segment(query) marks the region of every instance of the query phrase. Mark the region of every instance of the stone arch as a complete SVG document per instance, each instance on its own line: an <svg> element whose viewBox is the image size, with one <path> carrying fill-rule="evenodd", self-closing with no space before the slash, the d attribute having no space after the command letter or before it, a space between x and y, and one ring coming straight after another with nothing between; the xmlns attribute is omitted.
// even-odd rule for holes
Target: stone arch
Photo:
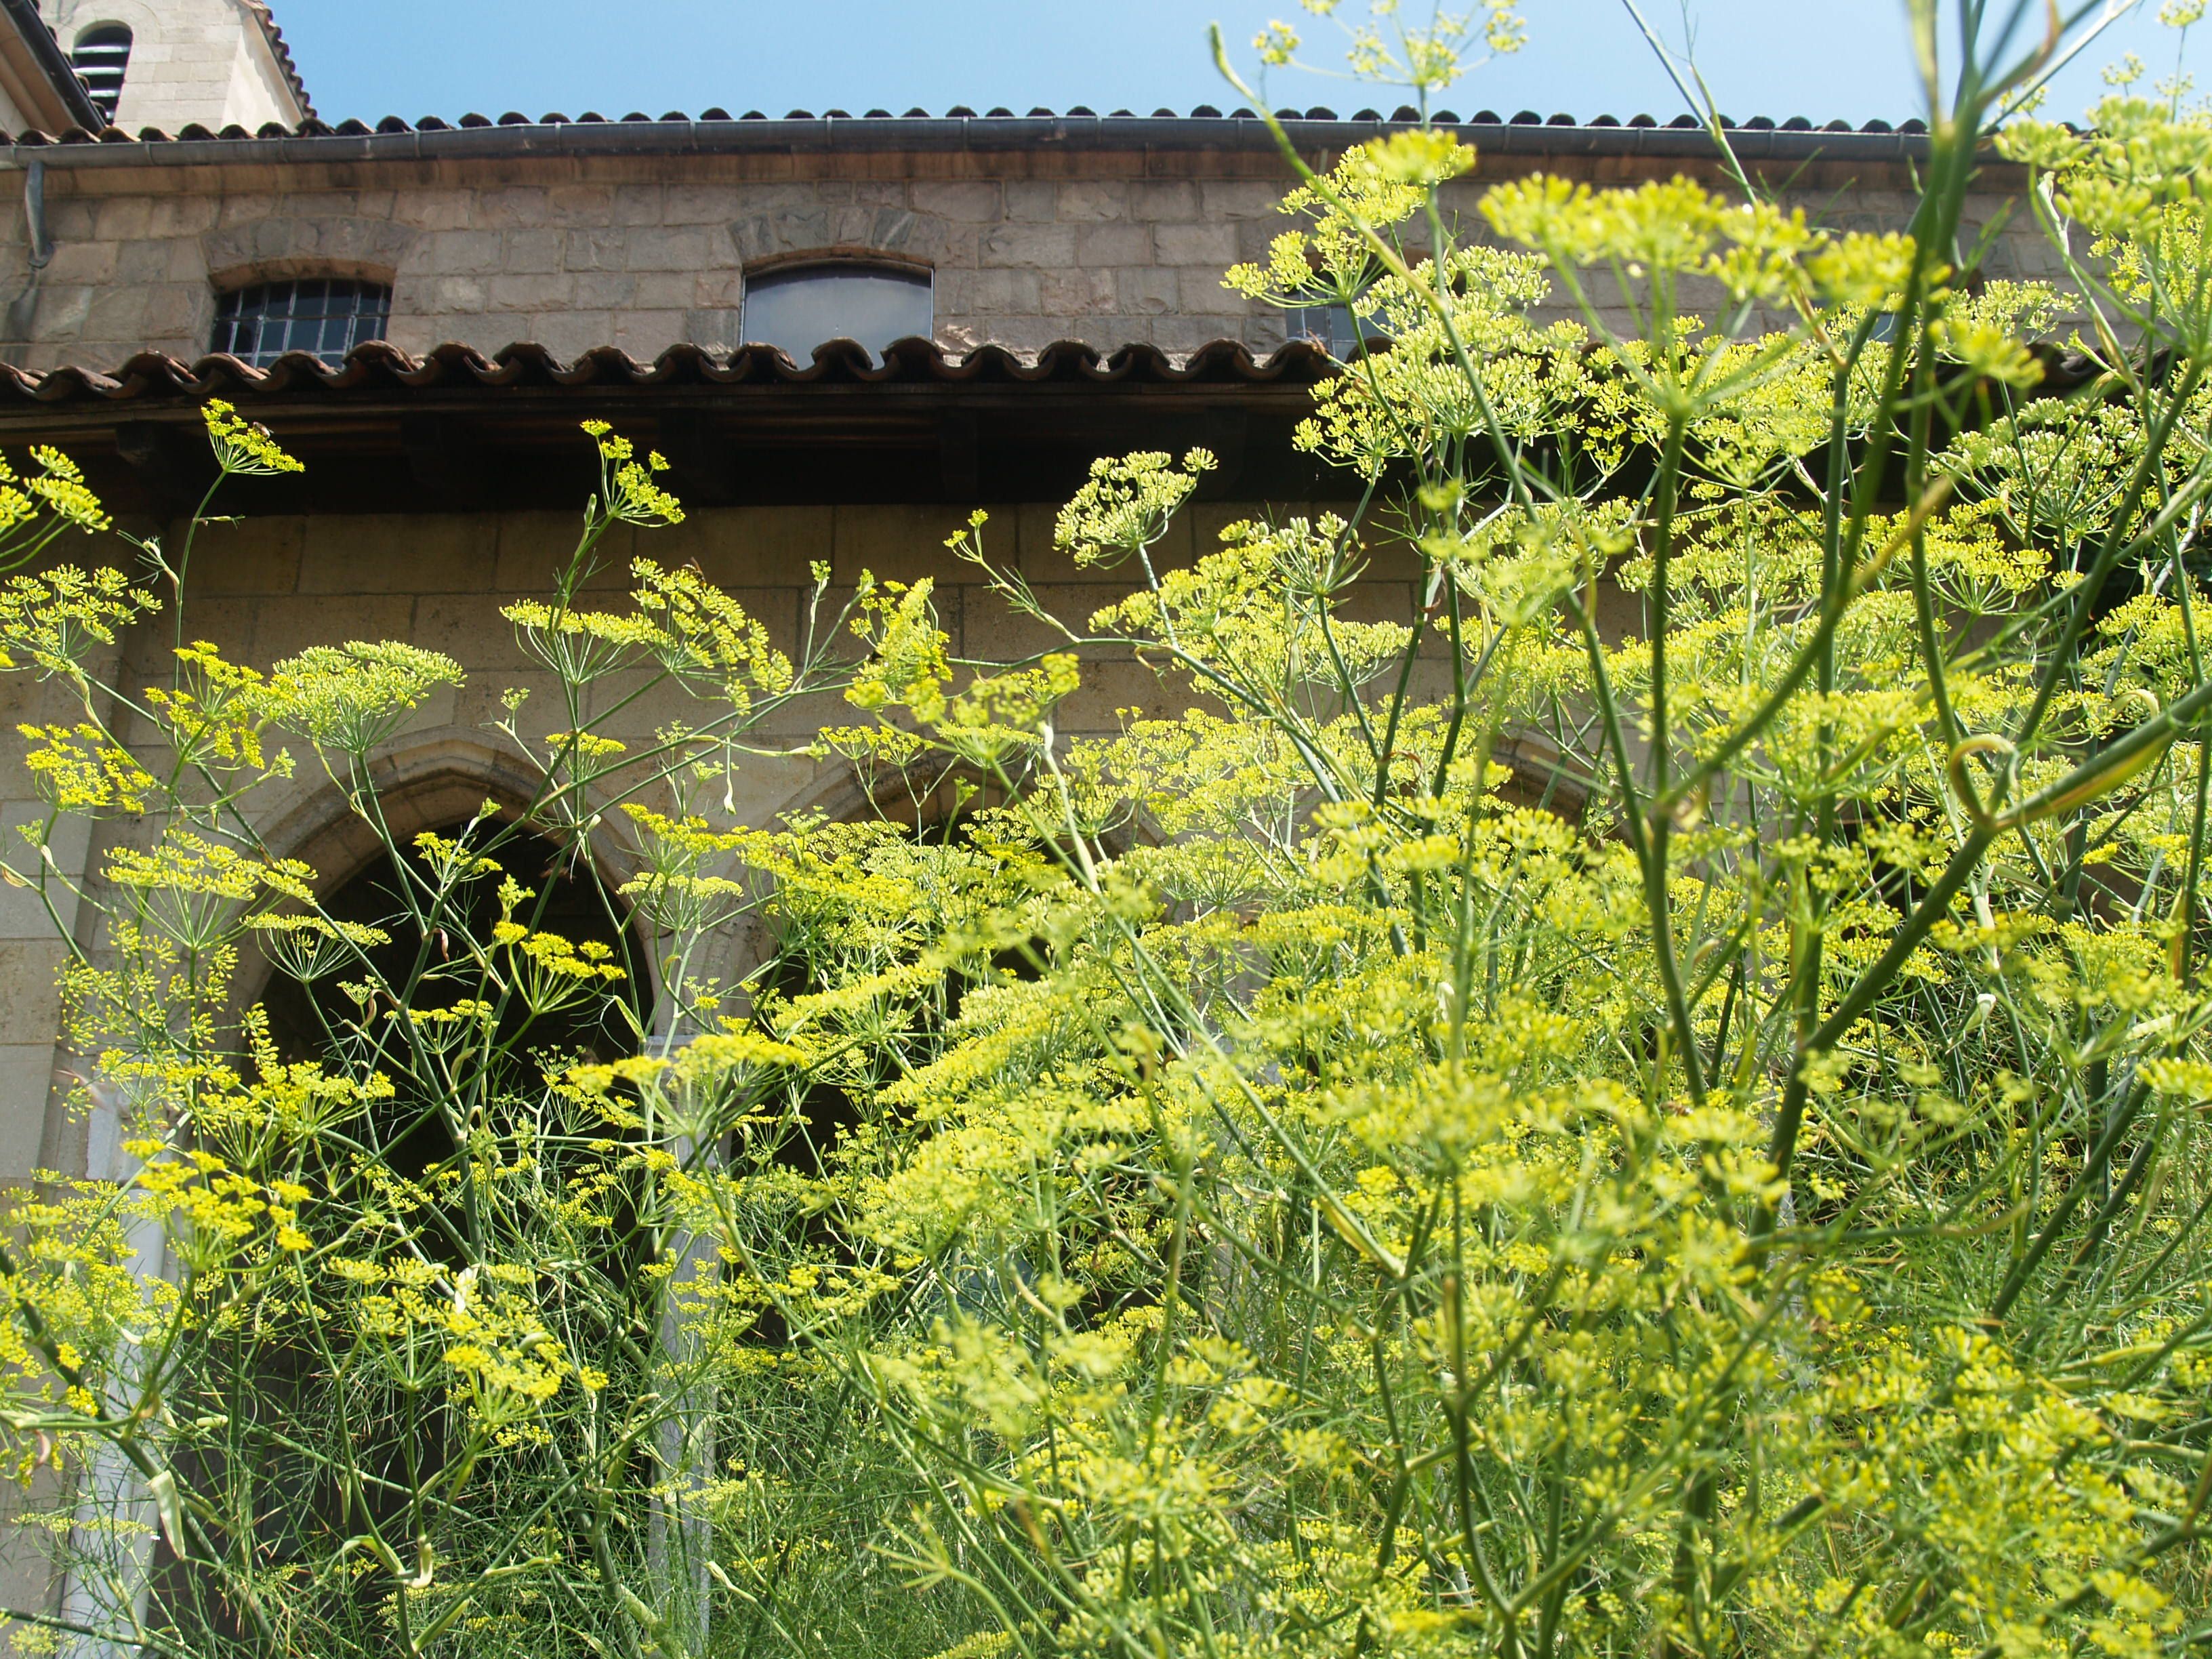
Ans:
<svg viewBox="0 0 2212 1659"><path fill-rule="evenodd" d="M951 222L902 206L872 207L823 202L810 193L772 204L764 210L730 222L728 229L741 265L748 270L790 261L842 257L862 257L933 268L948 262L963 233Z"/></svg>
<svg viewBox="0 0 2212 1659"><path fill-rule="evenodd" d="M488 800L514 811L535 796L544 776L522 753L448 732L404 739L366 769L395 844L404 848L417 830L439 829L473 817ZM317 894L326 899L374 873L387 845L349 805L344 790L326 780L303 793L260 826L263 844L272 856L301 859L317 868ZM283 1534L264 1519L282 1510L307 1514L338 1532L347 1525L347 1499L321 1471L287 1459L288 1447L280 1440L270 1462L228 1463L229 1452L218 1443L179 1466L198 1480L235 1480L256 1490L240 1527L275 1556ZM179 1562L167 1534L158 1534L143 1547L150 1603L161 1616L228 1652L248 1650L250 1638L197 1568ZM353 1455L374 1474L380 1458L386 1479L367 1486L373 1504L407 1466L398 1461L410 1437L429 1468L441 1468L454 1441L447 1427L452 1415L441 1401L412 1429L371 1416ZM276 1414L315 1399L325 1382L310 1352L274 1341L257 1347L253 1362L241 1372ZM416 1180L428 1164L457 1155L456 1140L434 1127L381 1135L376 1154L385 1170ZM629 862L611 835L596 829L586 842L592 866L611 886L628 873ZM649 949L632 953L647 975L654 969ZM654 987L641 978L640 1000L650 1008ZM333 1598L355 1593L343 1579L328 1587ZM257 974L264 990L272 974L264 962Z"/></svg>
<svg viewBox="0 0 2212 1659"><path fill-rule="evenodd" d="M862 245L839 244L816 247L793 247L745 261L742 272L748 278L819 266L876 267L917 275L934 275L935 266L929 259L898 249L886 249Z"/></svg>
<svg viewBox="0 0 2212 1659"><path fill-rule="evenodd" d="M466 821L489 800L511 813L534 798L544 774L512 751L473 738L432 737L380 757L369 765L371 781L396 844L404 847L416 833ZM272 856L300 860L315 870L318 896L328 897L373 870L386 853L385 842L350 805L337 786L325 782L262 827L263 842ZM611 891L633 874L633 860L604 823L591 831L586 842L596 875ZM641 1009L649 1014L659 1006L659 953L633 917L629 928L641 977L635 989ZM262 959L242 967L239 980L240 1009L266 995L274 969Z"/></svg>
<svg viewBox="0 0 2212 1659"><path fill-rule="evenodd" d="M69 47L70 64L81 78L94 107L112 120L118 106L137 41L137 31L125 22L94 20L77 28Z"/></svg>
<svg viewBox="0 0 2212 1659"><path fill-rule="evenodd" d="M450 737L433 737L396 748L370 763L369 775L390 820L409 825L400 834L467 816L489 798L511 808L529 799L538 788L543 775L514 752L485 742ZM274 856L299 859L313 866L325 884L346 879L380 851L381 843L335 785L325 782L261 827L262 838Z"/></svg>
<svg viewBox="0 0 2212 1659"><path fill-rule="evenodd" d="M840 761L784 805L779 816L811 815L832 821L849 821L876 815L880 808L895 803L906 806L905 774L890 765L866 769L859 762ZM927 791L921 802L921 817L930 817L930 808L950 804L950 774ZM894 812L886 815L911 823L911 813Z"/></svg>
<svg viewBox="0 0 2212 1659"><path fill-rule="evenodd" d="M151 0L73 0L73 3L47 9L54 32L65 49L72 49L83 36L105 27L128 29L132 36L134 52L167 38L161 6Z"/></svg>
<svg viewBox="0 0 2212 1659"><path fill-rule="evenodd" d="M207 232L200 239L210 285L221 292L261 282L322 276L343 278L392 287L416 236L416 230L389 220L342 216L295 217L272 216Z"/></svg>

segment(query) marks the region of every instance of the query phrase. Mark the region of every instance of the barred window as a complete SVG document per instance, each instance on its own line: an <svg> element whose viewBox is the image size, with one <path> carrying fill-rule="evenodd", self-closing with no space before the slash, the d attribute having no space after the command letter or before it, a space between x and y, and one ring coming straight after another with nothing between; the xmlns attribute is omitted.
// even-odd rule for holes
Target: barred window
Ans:
<svg viewBox="0 0 2212 1659"><path fill-rule="evenodd" d="M212 349L235 356L251 365L267 366L288 351L305 351L329 362L337 362L359 343L383 338L390 313L391 290L386 286L349 279L318 278L268 283L221 295Z"/></svg>
<svg viewBox="0 0 2212 1659"><path fill-rule="evenodd" d="M130 27L118 24L102 24L88 29L79 35L71 55L71 64L86 88L94 106L108 121L113 122L134 40Z"/></svg>
<svg viewBox="0 0 2212 1659"><path fill-rule="evenodd" d="M930 336L933 325L932 281L928 272L897 266L842 261L774 270L746 280L741 332L746 343L775 345L800 365L811 363L816 347L832 339L849 338L877 353L900 338Z"/></svg>

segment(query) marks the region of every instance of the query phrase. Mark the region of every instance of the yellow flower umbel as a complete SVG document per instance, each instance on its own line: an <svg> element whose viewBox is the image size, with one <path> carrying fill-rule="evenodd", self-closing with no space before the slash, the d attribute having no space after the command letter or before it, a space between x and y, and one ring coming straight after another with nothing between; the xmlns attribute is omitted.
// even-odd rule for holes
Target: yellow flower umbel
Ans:
<svg viewBox="0 0 2212 1659"><path fill-rule="evenodd" d="M604 509L613 520L647 526L674 526L684 519L679 501L657 483L657 478L669 470L670 463L655 450L642 463L636 459L632 441L614 433L609 422L592 419L581 423L584 431L596 441L600 463Z"/></svg>
<svg viewBox="0 0 2212 1659"><path fill-rule="evenodd" d="M317 646L275 665L269 678L244 695L256 717L306 737L319 748L360 758L393 734L437 688L462 683L460 666L448 657L405 643L351 641L342 647Z"/></svg>
<svg viewBox="0 0 2212 1659"><path fill-rule="evenodd" d="M304 471L304 465L282 449L267 428L242 416L232 404L218 399L210 399L201 407L204 422L219 466L226 475L243 477L272 477Z"/></svg>

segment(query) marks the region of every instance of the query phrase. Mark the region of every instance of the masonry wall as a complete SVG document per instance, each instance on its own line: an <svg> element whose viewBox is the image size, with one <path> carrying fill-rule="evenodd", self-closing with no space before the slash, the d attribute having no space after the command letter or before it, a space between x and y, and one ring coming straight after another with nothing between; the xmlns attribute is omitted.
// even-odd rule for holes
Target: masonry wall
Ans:
<svg viewBox="0 0 2212 1659"><path fill-rule="evenodd" d="M1284 226L1280 159L1253 152L730 155L268 167L74 167L58 149L47 182L54 258L42 277L30 343L0 351L35 367L71 362L106 369L149 348L189 359L204 349L218 283L322 269L386 274L396 284L392 339L413 351L454 339L485 350L532 338L566 356L611 343L646 358L681 340L724 347L738 341L745 271L826 252L882 252L928 263L935 272L938 338L952 349L995 342L1024 351L1071 337L1108 349L1136 341L1180 352L1224 337L1267 350L1284 337L1281 313L1247 307L1219 286L1229 263L1260 255ZM529 680L497 605L544 584L574 520L566 507L549 514L265 520L206 532L194 566L191 629L260 668L315 641L396 637L453 653L471 672L470 687L422 714L404 749L422 777L495 763L485 748L501 690ZM957 508L828 506L702 509L683 528L644 538L653 557L699 562L788 642L796 640L809 561L827 556L843 585L865 568L899 580L933 574L957 651L983 657L1042 648L942 551ZM39 1168L84 1169L83 1133L49 1100L59 946L27 895L0 890L0 1180ZM1911 207L1901 178L1816 166L1796 181L1813 216L1843 229L1901 224ZM1070 617L1088 617L1101 591L1050 549L1050 507L997 510L991 535ZM34 812L15 726L70 716L58 689L15 675L0 680L0 833ZM1105 730L1118 708L1164 708L1174 697L1133 665L1101 665L1066 715L1069 729ZM836 787L809 762L758 763L748 776L744 816L763 823ZM1990 276L2045 276L2054 264L2017 214L1984 266ZM1376 617L1408 617L1412 564L1383 561L1359 599ZM794 744L850 713L837 705L787 710L773 733ZM1183 556L1245 508L1208 503L1178 529ZM1553 161L1603 184L1674 172L1671 165ZM0 191L0 266L22 258L21 203ZM1481 185L1534 163L1508 157L1455 193L1452 207L1470 225ZM129 644L137 673L164 671L161 630ZM632 711L639 737L677 710L655 704ZM1966 237L2004 205L1993 191L1969 211ZM65 868L97 870L97 849L65 849ZM317 809L295 800L279 814L305 823Z"/></svg>
<svg viewBox="0 0 2212 1659"><path fill-rule="evenodd" d="M333 273L392 283L392 342L416 354L449 340L491 354L515 341L538 341L562 357L612 344L644 361L681 342L723 350L740 343L745 272L813 257L877 252L926 266L934 274L936 338L952 351L993 343L1029 354L1056 340L1153 344L1176 355L1224 337L1266 352L1285 337L1283 313L1249 304L1220 286L1227 265L1259 257L1289 223L1276 210L1288 172L1279 157L1257 151L741 154L648 158L592 157L234 167L78 166L67 148L46 150L53 262L40 276L26 338L0 342L0 356L29 368L112 367L148 349L191 361L209 348L218 290L267 277ZM1896 168L1815 163L1797 175L1792 197L1814 220L1842 228L1897 228L1910 217L1913 197ZM2030 216L2014 213L1984 263L1986 275L2014 276L2056 273ZM1548 157L1541 165L1605 184L1681 172L1674 163ZM0 270L27 281L20 192L0 191ZM1449 206L1471 234L1483 185L1537 165L1527 156L1504 156L1453 192ZM1970 206L1963 234L1972 239L2008 199L1995 189Z"/></svg>
<svg viewBox="0 0 2212 1659"><path fill-rule="evenodd" d="M574 511L434 516L255 518L203 531L193 556L185 635L215 642L232 659L263 668L312 644L396 637L451 654L468 671L465 687L438 694L392 744L385 779L403 835L467 816L487 794L529 786L535 763L491 730L509 687L532 690L520 730L534 739L562 726L553 678L531 665L498 608L517 598L544 593L574 538ZM957 655L1006 659L1058 643L1042 626L1012 615L941 544L966 518L959 507L817 507L703 509L672 530L613 532L593 603L625 609L632 553L674 567L694 562L768 626L779 647L798 652L811 560L829 560L836 586L822 619L826 625L863 570L893 580L936 579L936 601ZM65 953L33 893L0 888L0 1183L46 1168L77 1175L99 1164L84 1117L64 1110L68 1055L54 1043L60 1006L53 981ZM283 738L300 763L298 779L258 793L255 817L279 854L306 857L333 886L355 873L373 854L304 743ZM1082 569L1052 547L1053 508L1041 504L994 508L986 534L996 556L1017 564L1046 603L1076 626L1127 588L1127 578ZM741 821L767 825L790 810L858 811L863 801L848 763L802 758L745 760L736 803ZM18 724L82 718L59 688L15 673L0 678L0 828L14 842L16 826L45 811L29 787ZM1119 710L1176 714L1196 701L1186 689L1130 662L1086 662L1084 687L1060 711L1064 732L1097 734L1115 730ZM1380 547L1353 607L1362 620L1411 618L1415 563L1401 548ZM854 724L866 718L832 695L781 710L760 732L768 746L801 749L823 724ZM1161 550L1168 566L1184 564L1226 524L1264 509L1257 503L1204 502L1184 512ZM672 688L654 692L625 710L609 734L642 747L663 723L712 712ZM175 623L165 614L119 642L128 677L137 684L167 677ZM147 824L118 819L101 823L90 847L78 830L57 849L64 869L97 879L104 847L143 839ZM250 511L250 484L240 484L236 510Z"/></svg>

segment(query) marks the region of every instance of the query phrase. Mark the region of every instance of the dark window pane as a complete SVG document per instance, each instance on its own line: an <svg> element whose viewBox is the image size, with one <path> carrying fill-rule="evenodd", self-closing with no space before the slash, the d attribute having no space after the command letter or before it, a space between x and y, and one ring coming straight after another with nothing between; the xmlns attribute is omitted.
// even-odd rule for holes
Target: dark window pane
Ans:
<svg viewBox="0 0 2212 1659"><path fill-rule="evenodd" d="M1389 331L1377 310L1371 309L1372 300L1364 296L1356 315L1354 308L1340 303L1292 308L1286 320L1290 338L1311 340L1340 360L1356 356L1369 338L1387 337Z"/></svg>
<svg viewBox="0 0 2212 1659"><path fill-rule="evenodd" d="M927 273L878 266L834 264L772 271L746 282L742 333L745 341L777 346L801 365L811 362L816 347L832 339L853 339L877 354L897 339L930 336L933 325L931 282Z"/></svg>
<svg viewBox="0 0 2212 1659"><path fill-rule="evenodd" d="M263 284L221 295L213 348L264 367L288 351L301 350L334 362L362 341L382 338L389 316L390 292L381 286L344 279L322 278Z"/></svg>
<svg viewBox="0 0 2212 1659"><path fill-rule="evenodd" d="M107 120L112 122L124 82L132 44L131 30L121 25L102 25L86 31L79 39L71 54L71 64L87 88L93 104Z"/></svg>

